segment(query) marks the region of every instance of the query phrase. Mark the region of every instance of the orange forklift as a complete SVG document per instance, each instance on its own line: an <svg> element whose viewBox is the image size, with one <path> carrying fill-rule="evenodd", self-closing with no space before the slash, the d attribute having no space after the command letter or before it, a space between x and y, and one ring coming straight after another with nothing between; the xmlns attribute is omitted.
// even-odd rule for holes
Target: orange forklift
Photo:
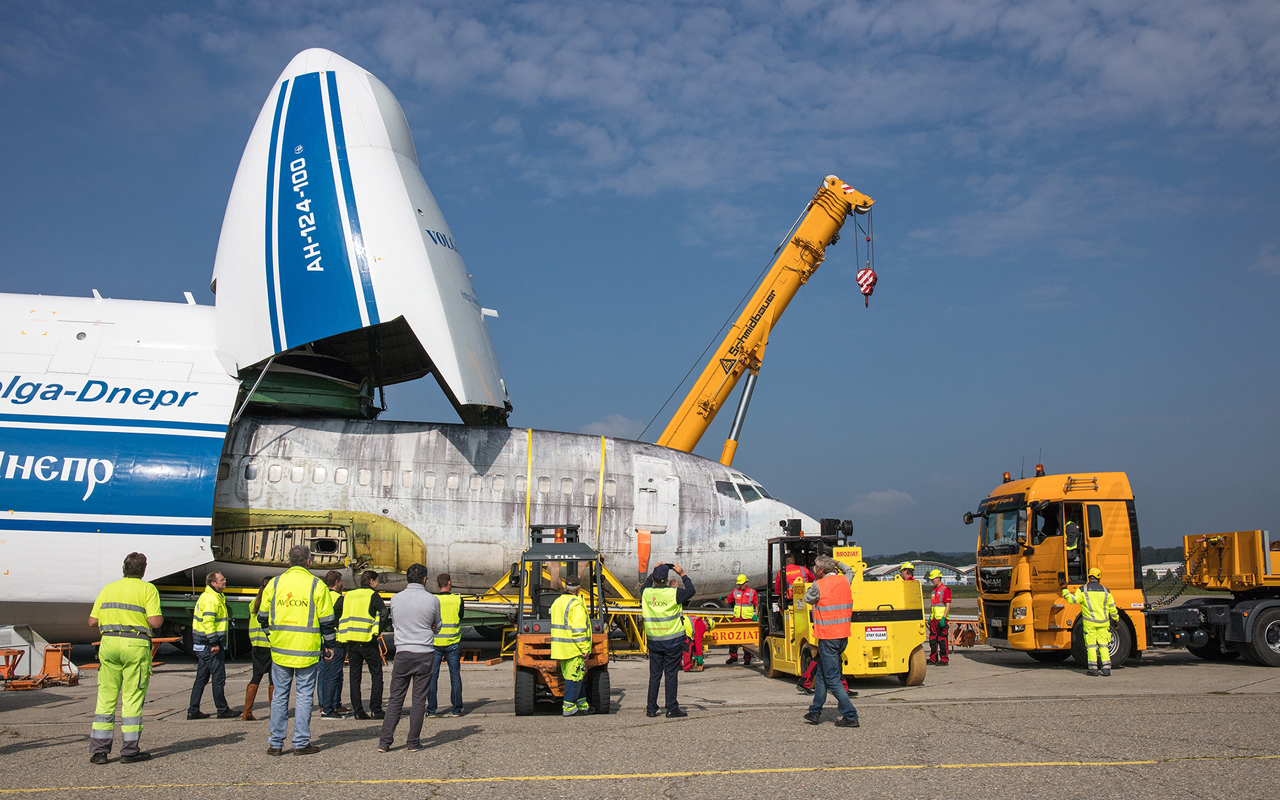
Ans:
<svg viewBox="0 0 1280 800"><path fill-rule="evenodd" d="M563 577L576 575L582 584L579 593L585 602L592 634L592 648L585 661L587 674L584 684L585 698L596 713L606 714L611 712L608 642L602 585L603 563L598 552L580 541L578 525L530 525L528 549L522 554L520 562L512 565L510 584L520 590L515 620L514 681L515 714L532 715L539 701L560 702L564 695L564 683L557 661L550 657L551 606L563 592Z"/></svg>

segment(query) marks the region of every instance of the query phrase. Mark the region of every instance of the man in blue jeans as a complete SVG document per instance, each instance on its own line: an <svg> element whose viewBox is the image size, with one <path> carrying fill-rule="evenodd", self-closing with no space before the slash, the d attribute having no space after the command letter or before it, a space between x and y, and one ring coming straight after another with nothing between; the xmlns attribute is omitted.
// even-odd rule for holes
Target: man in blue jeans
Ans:
<svg viewBox="0 0 1280 800"><path fill-rule="evenodd" d="M451 684L450 693L451 715L457 717L463 714L462 688L460 676L461 622L464 611L464 602L460 596L452 594L451 576L447 573L437 575L438 592L436 597L440 604L441 628L434 638L435 655L433 668L427 690L427 701L426 715L433 716L437 713L437 686L442 662L447 662Z"/></svg>
<svg viewBox="0 0 1280 800"><path fill-rule="evenodd" d="M342 718L349 710L340 704L343 686L344 663L346 658L345 643L336 641L333 645L333 657L321 663L318 679L318 704L321 706L321 718ZM342 573L330 569L324 578L324 582L330 594L336 619L340 619L343 612L343 584Z"/></svg>
<svg viewBox="0 0 1280 800"><path fill-rule="evenodd" d="M813 631L818 641L818 665L812 704L803 719L810 724L820 724L828 688L835 695L840 716L835 725L839 727L860 727L858 714L843 684L841 659L851 631L852 599L851 584L855 575L850 567L828 556L820 556L815 563L816 579L805 593L804 600L812 609Z"/></svg>

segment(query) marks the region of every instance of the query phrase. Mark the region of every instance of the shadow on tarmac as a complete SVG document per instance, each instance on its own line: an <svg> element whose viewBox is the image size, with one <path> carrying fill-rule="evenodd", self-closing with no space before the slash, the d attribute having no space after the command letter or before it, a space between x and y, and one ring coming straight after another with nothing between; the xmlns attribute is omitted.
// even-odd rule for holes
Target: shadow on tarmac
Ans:
<svg viewBox="0 0 1280 800"><path fill-rule="evenodd" d="M87 737L83 735L68 735L55 737L35 739L18 742L0 747L0 757L17 754L28 750L45 748L51 746L81 743L86 741Z"/></svg>
<svg viewBox="0 0 1280 800"><path fill-rule="evenodd" d="M149 748L153 756L157 758L178 753L186 753L227 744L236 744L242 742L248 734L248 730L220 735L167 743L162 745Z"/></svg>

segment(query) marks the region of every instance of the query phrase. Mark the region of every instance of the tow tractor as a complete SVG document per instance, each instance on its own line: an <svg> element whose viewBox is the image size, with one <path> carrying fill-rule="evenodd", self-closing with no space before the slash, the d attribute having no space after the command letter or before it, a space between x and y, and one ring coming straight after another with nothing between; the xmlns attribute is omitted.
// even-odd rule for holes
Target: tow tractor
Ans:
<svg viewBox="0 0 1280 800"><path fill-rule="evenodd" d="M557 661L550 657L551 606L563 590L562 579L569 575L576 575L582 584L579 593L585 602L592 633L592 648L586 659L585 697L596 713L610 713L610 685L607 629L602 591L603 563L598 552L579 540L579 526L570 524L530 525L529 546L518 564L513 563L509 583L520 590L515 619L514 674L515 714L532 715L538 701L560 701L564 695L564 683Z"/></svg>
<svg viewBox="0 0 1280 800"><path fill-rule="evenodd" d="M914 581L864 581L862 575L866 567L857 544L847 538L852 531L851 522L823 519L821 535L788 535L768 540L767 575L772 577L785 570L785 558L794 557L796 564L812 570L818 555L828 555L853 569L855 577L851 586L853 602L852 631L842 658L843 674L849 678L897 677L903 685L919 685L924 681L926 670L924 647L926 632L921 584ZM773 579L766 582L761 615L761 655L766 676L801 675L817 655L818 644L813 629L812 611L802 599L809 583L799 579L777 592Z"/></svg>

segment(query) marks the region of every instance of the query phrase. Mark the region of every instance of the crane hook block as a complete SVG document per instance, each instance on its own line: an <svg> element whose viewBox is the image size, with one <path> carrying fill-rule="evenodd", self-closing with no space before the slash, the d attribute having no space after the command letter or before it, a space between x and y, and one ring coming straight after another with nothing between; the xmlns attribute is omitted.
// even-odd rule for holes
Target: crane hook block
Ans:
<svg viewBox="0 0 1280 800"><path fill-rule="evenodd" d="M864 296L864 305L869 308L869 299L873 292L878 279L874 270L868 267L858 271L856 278L861 292Z"/></svg>

